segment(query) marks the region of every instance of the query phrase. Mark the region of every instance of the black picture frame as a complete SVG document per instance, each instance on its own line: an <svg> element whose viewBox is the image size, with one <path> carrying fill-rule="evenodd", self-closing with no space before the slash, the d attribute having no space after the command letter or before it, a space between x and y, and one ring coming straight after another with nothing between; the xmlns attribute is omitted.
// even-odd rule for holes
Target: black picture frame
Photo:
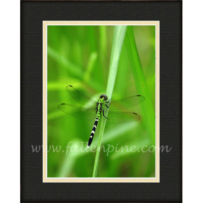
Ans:
<svg viewBox="0 0 203 203"><path fill-rule="evenodd" d="M21 202L83 202L81 201L90 202L182 202L182 1L90 1L86 2L82 1L30 1L21 1ZM42 183L42 152L38 153L32 153L30 148L31 144L42 145L42 20L160 20L160 132L161 144L172 146L173 150L169 153L160 153L160 183L64 183Z"/></svg>

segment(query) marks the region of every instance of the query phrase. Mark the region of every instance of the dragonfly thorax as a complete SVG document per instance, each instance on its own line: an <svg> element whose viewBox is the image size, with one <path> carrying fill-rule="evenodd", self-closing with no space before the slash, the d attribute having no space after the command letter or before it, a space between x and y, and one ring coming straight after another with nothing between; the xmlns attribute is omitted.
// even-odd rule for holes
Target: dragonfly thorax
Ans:
<svg viewBox="0 0 203 203"><path fill-rule="evenodd" d="M100 99L102 99L103 97L104 101L105 101L109 100L108 99L107 95L103 94L101 96L100 94Z"/></svg>

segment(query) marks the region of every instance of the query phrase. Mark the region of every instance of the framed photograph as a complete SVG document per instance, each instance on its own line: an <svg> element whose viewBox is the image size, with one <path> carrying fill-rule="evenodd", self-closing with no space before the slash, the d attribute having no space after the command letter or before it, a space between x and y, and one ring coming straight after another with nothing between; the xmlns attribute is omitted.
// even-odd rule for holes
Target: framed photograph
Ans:
<svg viewBox="0 0 203 203"><path fill-rule="evenodd" d="M43 182L159 182L159 150L154 150L159 148L159 45L159 21L153 21L51 21L43 21L43 146L47 146L47 150L43 150ZM142 68L142 63L146 63L146 68ZM138 54L139 47L143 52ZM140 44L135 42L136 36ZM65 52L60 53L63 46ZM146 58L146 51L150 53ZM64 38L67 34L70 37ZM137 105L141 106L134 109ZM146 78L148 74L150 79ZM101 168L102 164L106 166ZM139 170L135 170L138 166Z"/></svg>
<svg viewBox="0 0 203 203"><path fill-rule="evenodd" d="M21 1L21 108L21 202L38 201L54 202L61 201L65 202L80 201L107 202L111 201L134 202L144 201L163 202L182 202L182 188L181 177L182 172L181 155L182 145L181 125L182 63L182 49L181 45L182 33L182 1L164 2L142 1L107 2L37 1Z"/></svg>

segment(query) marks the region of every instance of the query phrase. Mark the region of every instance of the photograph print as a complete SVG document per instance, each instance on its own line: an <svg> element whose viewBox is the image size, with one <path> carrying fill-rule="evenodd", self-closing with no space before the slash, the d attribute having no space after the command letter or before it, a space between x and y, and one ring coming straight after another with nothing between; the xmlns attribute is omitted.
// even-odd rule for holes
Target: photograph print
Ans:
<svg viewBox="0 0 203 203"><path fill-rule="evenodd" d="M43 182L156 182L160 182L159 133L159 79L159 21L43 21Z"/></svg>

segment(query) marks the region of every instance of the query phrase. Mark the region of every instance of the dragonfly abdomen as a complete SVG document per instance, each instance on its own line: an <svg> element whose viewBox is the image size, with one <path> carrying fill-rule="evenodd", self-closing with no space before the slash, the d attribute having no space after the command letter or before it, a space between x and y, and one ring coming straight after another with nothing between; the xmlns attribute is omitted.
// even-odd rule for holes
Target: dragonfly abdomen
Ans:
<svg viewBox="0 0 203 203"><path fill-rule="evenodd" d="M94 125L92 129L88 143L88 147L87 145L88 148L91 144L93 140L94 135L99 121L99 117L98 116L95 120Z"/></svg>

